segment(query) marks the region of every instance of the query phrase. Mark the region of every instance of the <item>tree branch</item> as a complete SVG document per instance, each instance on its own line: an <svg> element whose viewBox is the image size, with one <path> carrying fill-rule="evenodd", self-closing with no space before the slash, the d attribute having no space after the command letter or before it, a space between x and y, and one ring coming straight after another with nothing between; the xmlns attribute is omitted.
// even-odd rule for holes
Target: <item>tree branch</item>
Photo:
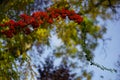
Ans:
<svg viewBox="0 0 120 80"><path fill-rule="evenodd" d="M109 6L114 13L118 13L117 12L114 6L112 5L111 0L108 0L109 4L108 6Z"/></svg>

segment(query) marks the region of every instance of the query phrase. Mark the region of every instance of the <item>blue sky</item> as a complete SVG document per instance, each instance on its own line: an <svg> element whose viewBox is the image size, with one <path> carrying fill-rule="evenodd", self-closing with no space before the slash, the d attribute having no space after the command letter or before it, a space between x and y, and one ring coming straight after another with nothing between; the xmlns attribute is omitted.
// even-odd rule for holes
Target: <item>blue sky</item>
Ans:
<svg viewBox="0 0 120 80"><path fill-rule="evenodd" d="M95 52L95 61L100 64L106 66L108 68L116 68L116 67L115 65L118 59L118 55L120 55L120 48L119 50L120 46L120 20L116 20L112 21L106 21L105 23L107 28L107 32L104 37L106 38L110 38L112 40L107 40L105 43L104 47L103 49L103 44L100 40L100 45L98 47ZM93 69L95 73L94 74L93 80L115 80L116 78L116 73L112 73L108 71L104 71L99 69L100 68L92 67L92 71ZM105 76L103 78L99 77L101 76Z"/></svg>

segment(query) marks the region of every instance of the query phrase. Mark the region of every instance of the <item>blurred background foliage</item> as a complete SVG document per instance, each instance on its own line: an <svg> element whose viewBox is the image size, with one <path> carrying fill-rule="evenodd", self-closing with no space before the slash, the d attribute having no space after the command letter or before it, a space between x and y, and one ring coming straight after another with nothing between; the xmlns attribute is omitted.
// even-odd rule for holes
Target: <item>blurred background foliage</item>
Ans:
<svg viewBox="0 0 120 80"><path fill-rule="evenodd" d="M11 79L15 80L19 80L21 76L21 74L18 67L24 66L22 65L27 62L27 67L26 69L33 71L31 63L31 58L37 58L33 56L29 56L27 52L30 50L34 50L31 48L34 46L43 48L41 47L45 46L52 47L52 43L51 39L54 34L56 36L58 41L60 40L61 41L61 45L57 47L53 50L52 56L55 56L55 58L61 58L62 60L62 67L58 67L58 69L49 66L50 63L48 58L45 60L49 62L48 63L42 65L48 67L43 67L43 71L41 67L39 67L40 78L44 78L39 80L48 80L43 77L47 75L48 79L50 75L55 76L55 73L52 73L54 72L58 73L57 77L62 75L63 74L69 74L69 76L64 76L66 75L62 76L66 78L65 80L69 80L69 78L67 78L72 76L69 72L69 68L73 67L73 69L75 69L80 66L77 65L76 62L73 62L69 59L78 59L76 60L82 63L86 66L90 63L94 61L94 51L98 45L98 40L103 38L104 33L106 33L106 29L107 30L105 26L99 26L98 23L99 23L97 19L100 18L103 20L107 20L110 19L112 20L117 13L116 6L118 6L120 2L118 1L120 0L74 0L76 1L70 0L1 0L0 3L0 22L1 24L6 22L12 19L16 21L20 19L19 16L20 14L25 13L29 15L30 15L34 12L39 11L45 11L49 8L56 8L60 9L64 8L69 10L73 10L77 13L83 17L83 23L79 24L71 20L70 20L67 16L65 20L60 17L57 18L59 19L55 19L53 24L50 24L46 23L42 25L39 28L28 35L20 34L15 35L13 38L9 38L1 37L0 35L0 79L3 80L11 80ZM82 80L82 77L87 77L87 80L91 80L92 75L85 71L84 66L80 68L81 70L82 75L75 79L76 80ZM37 52L40 54L37 56L41 56L44 49L41 50L40 51L38 47ZM51 68L54 71L52 72L47 73ZM68 71L64 73L64 72L60 73L62 68L65 72L66 70ZM30 72L26 70L25 69L25 73L27 74ZM44 76L40 76L43 74L44 72ZM55 79L51 78L53 79L51 80L57 80ZM38 67L38 64L35 65ZM35 52L31 53L34 54ZM16 64L19 63L20 65ZM67 64L67 67L63 67L66 66Z"/></svg>

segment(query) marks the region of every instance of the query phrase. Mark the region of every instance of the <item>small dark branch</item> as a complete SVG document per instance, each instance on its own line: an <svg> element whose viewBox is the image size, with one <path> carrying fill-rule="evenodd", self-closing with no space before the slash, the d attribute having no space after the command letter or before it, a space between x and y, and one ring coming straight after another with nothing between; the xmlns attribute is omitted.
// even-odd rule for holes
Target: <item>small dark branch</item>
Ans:
<svg viewBox="0 0 120 80"><path fill-rule="evenodd" d="M109 6L112 6L112 4L110 0L108 0L109 4Z"/></svg>
<svg viewBox="0 0 120 80"><path fill-rule="evenodd" d="M109 4L108 6L109 6L114 13L118 13L117 12L114 6L112 5L111 0L108 0Z"/></svg>

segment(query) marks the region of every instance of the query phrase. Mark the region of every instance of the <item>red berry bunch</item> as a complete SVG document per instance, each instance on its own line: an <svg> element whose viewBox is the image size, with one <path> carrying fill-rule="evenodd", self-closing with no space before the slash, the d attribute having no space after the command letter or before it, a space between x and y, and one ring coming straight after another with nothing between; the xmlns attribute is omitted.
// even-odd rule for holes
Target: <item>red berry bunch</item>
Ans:
<svg viewBox="0 0 120 80"><path fill-rule="evenodd" d="M72 11L62 8L64 9L51 9L53 8L47 10L51 12L50 13L51 18L58 18L56 17L60 16L64 19L65 19L67 15L69 19L72 20L73 20L79 24L83 21L83 19L80 15L76 14L74 10L70 10Z"/></svg>
<svg viewBox="0 0 120 80"><path fill-rule="evenodd" d="M18 33L22 32L23 33L27 34L27 35L31 33L32 31L31 32L30 27L27 26L30 25L31 25L34 30L38 28L40 25L45 23L46 22L50 24L54 23L53 22L53 19L58 17L59 16L63 18L64 19L65 19L67 15L69 19L72 20L73 20L79 24L83 21L83 19L80 15L76 14L73 10L69 11L71 10L61 9L55 9L51 8L47 10L47 12L38 11L33 13L32 15L23 14L21 15L20 16L21 19L18 21L11 20L3 24L0 24L0 34L4 35L8 38L11 38ZM4 29L4 28L8 27L8 29Z"/></svg>

